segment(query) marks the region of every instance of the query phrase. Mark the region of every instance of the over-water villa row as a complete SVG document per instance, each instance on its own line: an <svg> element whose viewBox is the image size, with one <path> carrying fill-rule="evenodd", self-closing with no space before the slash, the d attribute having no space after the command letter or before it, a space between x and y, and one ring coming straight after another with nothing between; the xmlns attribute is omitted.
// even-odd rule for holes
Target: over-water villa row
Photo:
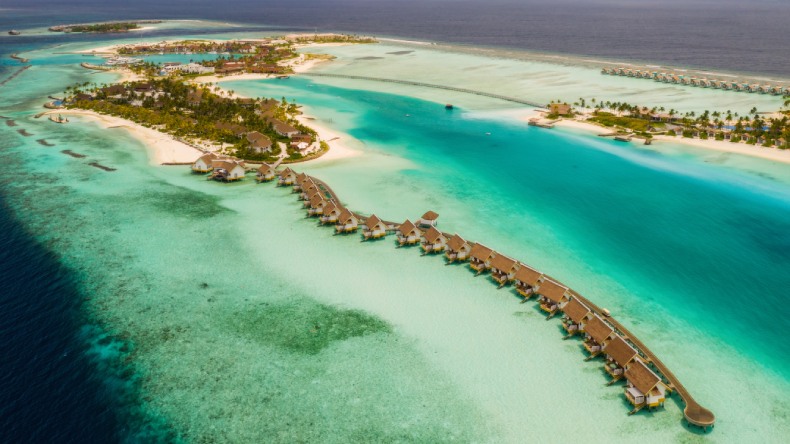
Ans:
<svg viewBox="0 0 790 444"><path fill-rule="evenodd" d="M235 159L207 153L194 162L192 171L220 181L229 182L243 179L247 171L255 171L257 182L275 181L278 187L291 189L303 203L307 216L317 218L320 225L334 225L336 235L346 235L361 230L362 241L370 241L396 234L396 247L420 246L423 255L444 255L447 264L467 262L476 276L488 273L499 289L511 285L524 304L533 296L537 296L539 309L546 313L547 320L562 314L562 326L566 333L564 339L581 338L580 345L586 352L587 362L603 355L603 368L610 385L624 380L623 394L632 406L629 414L633 414L644 408L651 409L662 407L667 397L676 391L685 404L684 415L689 425L699 426L706 431L714 426L715 420L713 413L698 404L674 375L650 350L609 314L608 310L600 308L559 281L480 243L468 241L459 235L442 232L437 227L438 214L429 210L414 222L408 219L401 223L386 221L373 214L365 215L350 210L344 206L331 188L321 180L303 173L298 173L287 167L276 173L275 166L263 164L254 169Z"/></svg>
<svg viewBox="0 0 790 444"><path fill-rule="evenodd" d="M601 71L602 74L635 78L642 79L650 79L658 82L699 87L744 92L777 95L781 95L790 94L790 86L750 84L733 80L712 79L689 76L682 74L667 72L648 71L622 67L612 68L603 67Z"/></svg>

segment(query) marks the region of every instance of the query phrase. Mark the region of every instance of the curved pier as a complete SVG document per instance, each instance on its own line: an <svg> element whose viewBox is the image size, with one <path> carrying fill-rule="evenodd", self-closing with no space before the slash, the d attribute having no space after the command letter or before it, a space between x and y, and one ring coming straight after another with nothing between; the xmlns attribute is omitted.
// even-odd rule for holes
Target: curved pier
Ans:
<svg viewBox="0 0 790 444"><path fill-rule="evenodd" d="M441 85L431 84L422 82L394 79L349 75L317 73L302 73L301 76L319 77L336 78L373 81L423 87L429 88L446 90L487 97L524 105L541 108L546 105L522 99L480 91Z"/></svg>
<svg viewBox="0 0 790 444"><path fill-rule="evenodd" d="M632 344L653 368L659 372L659 376L666 381L670 389L678 394L685 404L683 413L688 424L700 427L706 431L715 425L715 415L697 402L685 387L665 364L642 342L633 335L628 329L615 319L606 311L558 280L546 274L541 273L544 277L552 280L563 286L567 287L572 295L588 307L592 311L611 325L621 336ZM313 176L307 176L324 190L326 195L338 205L342 206L342 202L332 188L323 181ZM369 217L353 211L351 212L361 223ZM392 229L397 229L401 224L389 221L382 221ZM451 233L441 232L446 237L452 237Z"/></svg>

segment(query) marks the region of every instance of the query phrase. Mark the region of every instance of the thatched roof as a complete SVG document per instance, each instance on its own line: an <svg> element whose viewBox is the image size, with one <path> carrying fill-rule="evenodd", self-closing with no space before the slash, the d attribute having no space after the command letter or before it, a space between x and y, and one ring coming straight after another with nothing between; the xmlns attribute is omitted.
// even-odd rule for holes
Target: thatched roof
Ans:
<svg viewBox="0 0 790 444"><path fill-rule="evenodd" d="M651 369L644 364L641 360L637 359L625 370L624 375L627 380L637 389L644 394L648 394L661 380Z"/></svg>
<svg viewBox="0 0 790 444"><path fill-rule="evenodd" d="M636 350L627 343L620 335L616 335L607 345L604 349L604 352L616 362L622 368L638 355Z"/></svg>
<svg viewBox="0 0 790 444"><path fill-rule="evenodd" d="M424 234L425 239L428 243L433 244L437 243L444 236L439 230L434 227L430 227Z"/></svg>
<svg viewBox="0 0 790 444"><path fill-rule="evenodd" d="M469 256L483 262L489 259L493 255L493 250L483 245L484 244L476 243L472 248Z"/></svg>
<svg viewBox="0 0 790 444"><path fill-rule="evenodd" d="M492 268L499 270L505 273L509 273L518 265L517 261L503 255L497 253L491 263Z"/></svg>
<svg viewBox="0 0 790 444"><path fill-rule="evenodd" d="M330 201L325 204L325 205L323 209L323 213L325 216L330 214L335 211L339 212L343 209L334 203L335 202Z"/></svg>
<svg viewBox="0 0 790 444"><path fill-rule="evenodd" d="M269 165L265 163L262 163L260 167L259 167L257 171L262 174L267 174L272 171L272 167Z"/></svg>
<svg viewBox="0 0 790 444"><path fill-rule="evenodd" d="M288 167L287 167L279 173L279 177L284 178L290 176L295 175L295 172Z"/></svg>
<svg viewBox="0 0 790 444"><path fill-rule="evenodd" d="M591 313L590 309L576 298L572 298L562 309L565 314L575 323L577 324L583 320L589 313Z"/></svg>
<svg viewBox="0 0 790 444"><path fill-rule="evenodd" d="M197 161L201 161L207 165L211 165L213 160L218 158L217 154L212 153L208 153L201 156Z"/></svg>
<svg viewBox="0 0 790 444"><path fill-rule="evenodd" d="M537 285L538 281L543 274L539 272L526 265L522 264L516 273L514 278L519 281L523 282L533 287Z"/></svg>
<svg viewBox="0 0 790 444"><path fill-rule="evenodd" d="M538 289L538 293L543 296L556 303L561 301L568 288L561 285L549 279L545 279L540 285Z"/></svg>
<svg viewBox="0 0 790 444"><path fill-rule="evenodd" d="M369 230L375 230L380 224L380 228L382 228L386 229L386 226L380 218L379 218L374 214L371 215L371 216L366 219L365 224Z"/></svg>
<svg viewBox="0 0 790 444"><path fill-rule="evenodd" d="M319 192L315 192L317 193L312 194L309 200L311 208L316 208L326 203L324 196Z"/></svg>
<svg viewBox="0 0 790 444"><path fill-rule="evenodd" d="M604 341L613 333L613 329L598 316L594 315L590 321L586 324L585 331L596 343L600 344Z"/></svg>
<svg viewBox="0 0 790 444"><path fill-rule="evenodd" d="M439 216L436 212L432 211L427 211L421 218L422 220L426 220L431 221L436 220Z"/></svg>
<svg viewBox="0 0 790 444"><path fill-rule="evenodd" d="M403 222L397 230L404 236L408 236L412 234L419 235L420 231L411 221L407 219L404 223Z"/></svg>
<svg viewBox="0 0 790 444"><path fill-rule="evenodd" d="M465 244L467 244L466 240L457 234L455 234L448 240L447 244L447 248L452 251L457 251L461 249Z"/></svg>
<svg viewBox="0 0 790 444"><path fill-rule="evenodd" d="M343 208L338 217L337 223L342 224L347 224L351 222L355 219L356 219L352 212L346 208Z"/></svg>

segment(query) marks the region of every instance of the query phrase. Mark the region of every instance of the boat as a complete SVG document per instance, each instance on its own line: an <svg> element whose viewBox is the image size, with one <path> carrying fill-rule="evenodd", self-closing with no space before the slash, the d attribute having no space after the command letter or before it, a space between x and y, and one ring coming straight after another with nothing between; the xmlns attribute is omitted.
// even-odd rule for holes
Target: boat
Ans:
<svg viewBox="0 0 790 444"><path fill-rule="evenodd" d="M451 104L446 104L444 109L451 110L455 107Z"/></svg>
<svg viewBox="0 0 790 444"><path fill-rule="evenodd" d="M21 32L16 30L12 30L8 31L8 33L9 35L16 36L21 34Z"/></svg>
<svg viewBox="0 0 790 444"><path fill-rule="evenodd" d="M51 121L62 124L64 123L68 123L69 121L68 119L59 114L57 116L53 115L50 116L49 119Z"/></svg>

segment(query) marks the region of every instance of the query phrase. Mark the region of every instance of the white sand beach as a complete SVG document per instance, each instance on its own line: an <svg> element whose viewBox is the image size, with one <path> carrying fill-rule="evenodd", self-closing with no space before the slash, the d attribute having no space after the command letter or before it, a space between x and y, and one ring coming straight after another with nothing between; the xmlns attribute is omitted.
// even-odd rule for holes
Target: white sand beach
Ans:
<svg viewBox="0 0 790 444"><path fill-rule="evenodd" d="M201 151L182 142L175 140L172 136L121 118L100 114L92 111L82 110L57 110L46 113L46 115L53 114L76 116L94 121L106 128L122 128L141 141L148 148L151 164L157 165L165 163L183 163L192 162L201 155Z"/></svg>

